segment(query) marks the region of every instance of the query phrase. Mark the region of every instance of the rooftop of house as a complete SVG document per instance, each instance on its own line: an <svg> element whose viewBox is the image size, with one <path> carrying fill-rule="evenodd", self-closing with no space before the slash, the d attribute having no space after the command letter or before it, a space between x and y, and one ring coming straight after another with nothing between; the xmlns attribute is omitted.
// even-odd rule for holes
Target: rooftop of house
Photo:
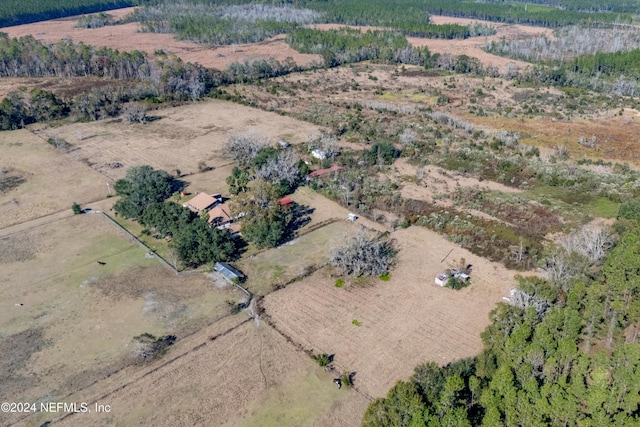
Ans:
<svg viewBox="0 0 640 427"><path fill-rule="evenodd" d="M183 206L188 208L192 211L196 213L203 211L208 209L217 203L221 202L221 195L218 194L214 195L210 195L206 193L202 192L183 204Z"/></svg>
<svg viewBox="0 0 640 427"><path fill-rule="evenodd" d="M311 178L319 176L324 175L331 172L338 171L343 169L343 167L335 165L327 169L321 169L311 172L308 176Z"/></svg>
<svg viewBox="0 0 640 427"><path fill-rule="evenodd" d="M208 221L210 224L217 225L223 224L229 222L233 220L228 203L224 203L214 206L209 212L209 217Z"/></svg>

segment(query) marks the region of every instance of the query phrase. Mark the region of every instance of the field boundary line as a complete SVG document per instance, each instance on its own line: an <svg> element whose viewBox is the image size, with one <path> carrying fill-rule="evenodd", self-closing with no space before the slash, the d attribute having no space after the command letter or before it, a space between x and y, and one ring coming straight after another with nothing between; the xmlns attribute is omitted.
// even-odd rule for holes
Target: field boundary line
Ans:
<svg viewBox="0 0 640 427"><path fill-rule="evenodd" d="M219 338L223 337L234 331L236 329L253 320L252 318L248 318L216 335L210 337L205 341L168 360L126 383L121 385L102 395L88 403L90 406L100 401L104 401L113 394L119 392L167 366L188 355L205 347L210 343L215 341ZM52 424L60 422L72 416L77 414L73 412L70 412L61 417L48 422ZM12 425L16 425L33 414L29 414L28 416L18 420ZM67 395L63 400L67 398L82 390L80 390ZM223 320L220 318L206 327L212 326L220 320ZM203 330L203 328L185 337L185 338ZM99 381L97 381L91 385L96 385Z"/></svg>
<svg viewBox="0 0 640 427"><path fill-rule="evenodd" d="M131 239L133 239L138 245L146 250L157 259L164 266L169 269L174 273L179 276L183 275L187 275L199 273L203 274L205 272L201 270L189 270L179 271L175 268L167 261L161 256L150 248L133 234L107 214L101 211L96 211L93 213L101 214L103 218L104 218L123 232Z"/></svg>
<svg viewBox="0 0 640 427"><path fill-rule="evenodd" d="M300 351L313 358L314 354L314 350L311 348L305 348L305 346L296 341L287 334L277 327L271 316L267 314L263 307L260 307L261 317L269 327L270 327L283 337L287 343L291 344L295 348ZM349 387L372 403L375 399L373 397L359 389L354 383ZM335 376L335 372L349 372L349 370L335 369L341 367L334 362L331 362L334 366L330 372Z"/></svg>

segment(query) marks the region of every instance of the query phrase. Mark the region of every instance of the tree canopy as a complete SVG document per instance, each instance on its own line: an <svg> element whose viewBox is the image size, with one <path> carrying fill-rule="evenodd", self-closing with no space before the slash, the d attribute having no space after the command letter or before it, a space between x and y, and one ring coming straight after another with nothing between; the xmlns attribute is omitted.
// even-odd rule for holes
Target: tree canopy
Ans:
<svg viewBox="0 0 640 427"><path fill-rule="evenodd" d="M143 213L145 209L152 203L162 202L174 192L179 184L175 179L166 172L161 170L155 170L151 166L145 165L131 168L127 172L125 178L117 181L114 187L117 195L123 196L114 206L115 211L122 216L129 218L138 219Z"/></svg>
<svg viewBox="0 0 640 427"><path fill-rule="evenodd" d="M484 351L476 357L452 363L443 368L429 362L418 366L410 382L400 382L390 390L386 398L373 401L362 420L362 426L454 426L489 425L515 426L526 425L637 425L640 421L640 345L637 340L640 329L640 230L630 229L605 259L601 272L593 281L586 278L565 288L538 278L520 278L519 291L527 294L528 298L512 304L500 303L490 314L491 323L483 333Z"/></svg>

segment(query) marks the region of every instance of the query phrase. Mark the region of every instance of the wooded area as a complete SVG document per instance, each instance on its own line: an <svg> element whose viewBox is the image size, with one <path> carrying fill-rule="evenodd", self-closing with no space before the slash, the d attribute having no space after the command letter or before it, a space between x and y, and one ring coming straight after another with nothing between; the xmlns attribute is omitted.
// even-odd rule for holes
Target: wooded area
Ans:
<svg viewBox="0 0 640 427"><path fill-rule="evenodd" d="M132 6L140 3L140 0L3 0L0 4L0 27L11 26L75 15L91 13Z"/></svg>

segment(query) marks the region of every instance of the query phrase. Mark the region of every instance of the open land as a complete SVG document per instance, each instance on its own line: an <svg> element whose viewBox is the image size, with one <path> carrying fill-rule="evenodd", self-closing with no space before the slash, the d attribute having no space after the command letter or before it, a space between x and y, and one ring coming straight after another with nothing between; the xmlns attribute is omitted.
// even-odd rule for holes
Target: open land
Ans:
<svg viewBox="0 0 640 427"><path fill-rule="evenodd" d="M227 300L239 300L243 296L233 288L218 290L202 275L178 277L159 265L156 260L145 256L145 251L125 238L124 234L99 215L85 214L65 219L0 239L0 287L3 297L0 313L0 329L2 337L2 377L0 393L6 401L10 397L33 402L59 400L131 365L133 337L144 333L184 336L228 313Z"/></svg>
<svg viewBox="0 0 640 427"><path fill-rule="evenodd" d="M638 111L597 104L582 111L566 107L570 97L558 89L533 90L502 79L444 75L415 67L357 64L336 69L301 73L270 80L263 86L235 85L232 89L265 110L212 100L151 111L149 123L130 125L119 119L53 126L37 124L27 130L0 133L1 169L8 184L0 194L0 290L4 297L0 312L0 397L17 396L28 401L82 401L111 404L111 414L39 414L7 420L18 425L38 425L53 418L63 425L90 425L356 426L371 398L382 397L397 380L409 378L415 365L428 360L443 364L479 353L482 347L480 332L489 324L488 313L514 287L514 272L470 253L441 235L417 226L396 231L391 213L378 223L360 217L354 224L345 220L348 210L304 186L290 196L309 216L289 243L242 258L236 265L249 276L246 286L261 298L262 320L251 321L245 313L230 316L228 301L237 302L244 296L233 287L218 288L204 275L175 276L98 215L71 216L70 203L91 203L107 211L113 199L105 200L109 187L132 166L149 165L177 175L189 185L186 192L228 193L225 181L233 166L223 150L229 135L253 127L276 140L283 139L301 145L321 129L346 129L339 145L348 153L368 148L348 125L357 103L361 109L359 123L384 129L391 141L407 125L425 133L427 107L467 120L488 135L503 129L521 132L521 142L549 151L563 143L574 157L602 158L640 163L635 139ZM139 33L136 24L78 30L75 17L4 29L12 36L30 34L50 43L69 36L75 41L124 49L141 49L151 54L160 49L206 66L224 68L232 59L291 56L281 36L255 45L211 48L175 40L169 35ZM332 269L324 265L330 250L361 225L390 234L400 252L390 280L351 280L339 289ZM528 192L427 164L423 179L415 179L418 167L401 158L386 172L403 196L453 207L446 195L459 188L521 196ZM470 55L502 69L510 61L480 51L486 40L546 32L542 29L494 23L498 35L461 41L423 40L433 52ZM132 363L132 337L144 333L177 335L177 343L160 359L143 364ZM471 287L458 291L434 285L435 274L462 264L473 264ZM333 354L338 371L355 374L355 390L336 390L331 374L316 366L307 353ZM75 90L76 81L20 79L0 82L0 96L15 84L31 85L48 84L58 93ZM448 147L462 131L457 129L434 139L439 147ZM577 143L580 136L598 136L599 144L589 149ZM45 143L50 136L68 142L65 152ZM469 23L461 19L433 17L434 23ZM463 208L472 215L498 220L487 213ZM297 63L318 59L296 54ZM524 103L538 112L525 112Z"/></svg>
<svg viewBox="0 0 640 427"><path fill-rule="evenodd" d="M96 172L82 162L70 161L69 157L50 145L43 139L26 130L17 131L0 133L0 171L3 175L0 192L0 228L23 222L67 209L75 202L83 204L102 199L108 196L105 177Z"/></svg>
<svg viewBox="0 0 640 427"><path fill-rule="evenodd" d="M321 270L301 281L268 295L263 304L265 312L277 329L305 348L317 353L335 354L335 366L345 372L355 372L355 383L360 391L375 398L384 396L397 379L408 378L417 364L430 360L442 364L477 354L482 348L480 333L489 324L488 313L512 289L514 272L469 253L435 233L418 227L392 233L392 237L399 245L398 265L394 268L390 281L384 283L375 278L363 283L354 282L342 288L335 287L336 277L332 277L328 269ZM459 265L461 258L473 265L472 285L460 292L434 285L434 276L448 268ZM361 326L353 325L353 320L361 322Z"/></svg>
<svg viewBox="0 0 640 427"><path fill-rule="evenodd" d="M152 120L147 124L129 124L119 119L73 124L57 127L43 127L34 131L44 138L55 137L64 139L74 147L73 156L79 160L87 162L96 170L113 181L122 178L129 167L145 164L174 173L178 168L182 175L190 176L199 172L198 163L203 162L212 170L201 178L215 185L222 184L226 190L223 177L215 169L229 166L231 162L224 153L224 143L233 133L256 127L274 140L283 139L298 143L317 131L319 127L298 120L228 102L209 100L188 105L149 112ZM224 192L221 188L194 188L195 191ZM192 178L184 177L188 182Z"/></svg>
<svg viewBox="0 0 640 427"><path fill-rule="evenodd" d="M302 54L292 49L285 43L283 34L258 43L211 47L187 41L176 40L172 34L142 33L138 23L133 23L90 29L76 27L78 17L65 18L4 28L1 30L11 37L30 35L45 43L54 43L63 39L69 39L89 45L107 47L123 51L140 50L152 56L158 51L177 56L184 61L197 63L210 68L224 69L233 62L262 58L272 58L282 62L290 57L300 66L321 61L321 56ZM107 12L117 18L122 18L134 10L134 8L126 8Z"/></svg>

